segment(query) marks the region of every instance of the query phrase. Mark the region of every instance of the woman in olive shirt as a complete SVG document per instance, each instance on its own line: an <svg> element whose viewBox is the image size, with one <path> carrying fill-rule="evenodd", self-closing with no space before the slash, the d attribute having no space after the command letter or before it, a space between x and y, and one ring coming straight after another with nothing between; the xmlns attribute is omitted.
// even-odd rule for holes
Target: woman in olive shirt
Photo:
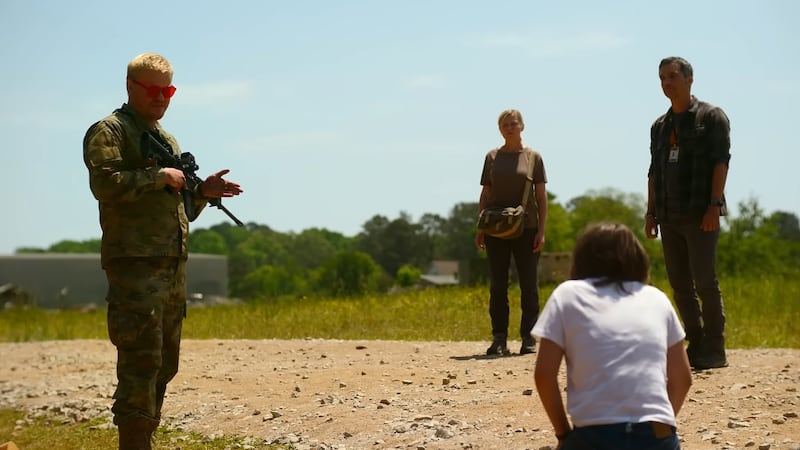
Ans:
<svg viewBox="0 0 800 450"><path fill-rule="evenodd" d="M524 123L521 112L510 109L501 113L498 119L499 130L505 141L503 146L489 151L486 156L481 178L482 189L479 201L479 211L489 207L518 206L522 200L528 172L529 158L534 158L532 193L525 208L527 214L524 232L519 237L512 239L503 239L477 233L476 247L486 250L490 268L490 293L489 312L491 317L493 341L486 353L490 355L510 355L507 345L509 318L508 282L511 256L513 255L519 279L522 315L519 332L522 342L520 354L529 354L535 352L535 342L530 332L536 322L539 311L539 298L537 273L539 256L544 244L547 212L546 175L541 155L523 144L521 134L524 129Z"/></svg>

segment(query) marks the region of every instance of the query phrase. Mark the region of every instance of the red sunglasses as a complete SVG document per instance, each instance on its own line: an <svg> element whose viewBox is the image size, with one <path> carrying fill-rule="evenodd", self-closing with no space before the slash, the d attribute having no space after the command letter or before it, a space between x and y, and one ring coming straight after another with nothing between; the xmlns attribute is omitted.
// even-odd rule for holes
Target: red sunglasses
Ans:
<svg viewBox="0 0 800 450"><path fill-rule="evenodd" d="M164 87L161 87L153 85L147 85L140 82L136 80L130 80L135 84L145 89L147 92L148 97L154 98L158 96L159 93L163 95L164 98L170 98L174 95L176 91L176 87L172 85Z"/></svg>

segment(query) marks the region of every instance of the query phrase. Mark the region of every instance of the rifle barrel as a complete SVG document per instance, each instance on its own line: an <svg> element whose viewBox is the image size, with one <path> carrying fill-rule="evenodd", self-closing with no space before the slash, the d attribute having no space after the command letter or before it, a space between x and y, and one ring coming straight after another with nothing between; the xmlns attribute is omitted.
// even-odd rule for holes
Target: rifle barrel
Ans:
<svg viewBox="0 0 800 450"><path fill-rule="evenodd" d="M239 226L244 226L244 223L242 222L227 209L222 203L221 199L217 198L209 200L209 204L221 210Z"/></svg>

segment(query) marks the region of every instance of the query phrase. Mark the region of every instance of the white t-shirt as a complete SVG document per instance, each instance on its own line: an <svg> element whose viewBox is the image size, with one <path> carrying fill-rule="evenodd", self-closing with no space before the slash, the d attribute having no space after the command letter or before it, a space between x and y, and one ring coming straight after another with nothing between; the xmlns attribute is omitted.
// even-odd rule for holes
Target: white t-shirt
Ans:
<svg viewBox="0 0 800 450"><path fill-rule="evenodd" d="M564 350L567 369L567 410L576 427L613 423L655 421L675 426L675 416L666 391L666 357L668 347L684 340L685 334L678 318L667 296L657 288L637 282L627 282L623 284L625 292L621 291L617 283L597 287L589 280L569 280L559 285L548 300L531 334L538 338L545 338L554 342Z"/></svg>

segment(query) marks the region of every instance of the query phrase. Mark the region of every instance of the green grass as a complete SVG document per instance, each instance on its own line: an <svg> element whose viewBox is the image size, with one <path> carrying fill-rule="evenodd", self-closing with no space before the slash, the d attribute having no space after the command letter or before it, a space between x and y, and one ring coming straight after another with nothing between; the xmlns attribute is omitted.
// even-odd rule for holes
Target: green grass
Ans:
<svg viewBox="0 0 800 450"><path fill-rule="evenodd" d="M731 348L800 348L800 280L794 278L790 279L775 277L769 278L747 279L743 278L721 279L720 284L725 308L726 322L726 347ZM653 284L672 295L668 282L664 280L656 280Z"/></svg>
<svg viewBox="0 0 800 450"><path fill-rule="evenodd" d="M207 308L190 308L184 326L184 339L279 339L308 338L427 341L481 341L489 339L488 294L486 287L453 287L413 291L397 294L345 299L314 298L300 299L258 300L239 306L222 306ZM729 348L800 348L800 306L800 280L772 278L756 279L722 279L721 286L725 302L727 321L727 344ZM90 312L11 309L0 312L0 342L13 342L76 339L107 339L105 309ZM512 324L519 322L518 289L513 286L510 291ZM555 286L549 285L540 288L542 305ZM666 280L654 280L653 284L671 294Z"/></svg>
<svg viewBox="0 0 800 450"><path fill-rule="evenodd" d="M240 306L224 306L205 308L190 308L184 326L184 339L272 339L315 338L371 340L440 341L487 341L490 337L487 288L456 287L405 292L399 294L347 299L289 299L256 301ZM800 279L763 278L759 279L723 279L721 283L727 318L727 347L732 348L800 348ZM0 342L14 342L77 339L107 339L105 309L91 312L11 309L0 311ZM90 450L116 448L116 430L95 429L91 423L65 424L48 422L43 419L23 420L23 413L0 410L0 443L11 439L23 450L47 449L64 450L79 448ZM237 440L209 440L183 432L159 430L156 436L157 448L218 450L240 448ZM512 325L520 320L518 288L510 289ZM555 286L542 286L540 292L542 305ZM672 295L666 280L654 280L653 284ZM20 420L22 424L16 431L13 424Z"/></svg>
<svg viewBox="0 0 800 450"><path fill-rule="evenodd" d="M76 423L65 423L44 418L29 419L21 412L9 410L0 410L0 444L11 441L21 450L101 450L116 449L118 441L116 428L104 428L99 426L101 421ZM154 449L189 450L220 450L242 448L245 443L253 449L262 450L266 449L277 450L285 447L265 445L258 440L247 440L240 438L224 438L208 439L197 434L161 428L154 435Z"/></svg>
<svg viewBox="0 0 800 450"><path fill-rule="evenodd" d="M730 341L738 348L800 348L800 280L795 279L791 280L767 279L751 282L733 279L723 285L723 293L730 302L726 302L727 334Z"/></svg>
<svg viewBox="0 0 800 450"><path fill-rule="evenodd" d="M445 288L409 292L395 295L345 299L317 299L258 301L242 307L191 309L184 330L184 337L194 339L221 338L229 339L242 338L250 339L273 338L286 339L307 337L337 339L424 340L484 340L489 333L488 310L484 290L468 288ZM512 312L512 320L519 321L519 310Z"/></svg>

